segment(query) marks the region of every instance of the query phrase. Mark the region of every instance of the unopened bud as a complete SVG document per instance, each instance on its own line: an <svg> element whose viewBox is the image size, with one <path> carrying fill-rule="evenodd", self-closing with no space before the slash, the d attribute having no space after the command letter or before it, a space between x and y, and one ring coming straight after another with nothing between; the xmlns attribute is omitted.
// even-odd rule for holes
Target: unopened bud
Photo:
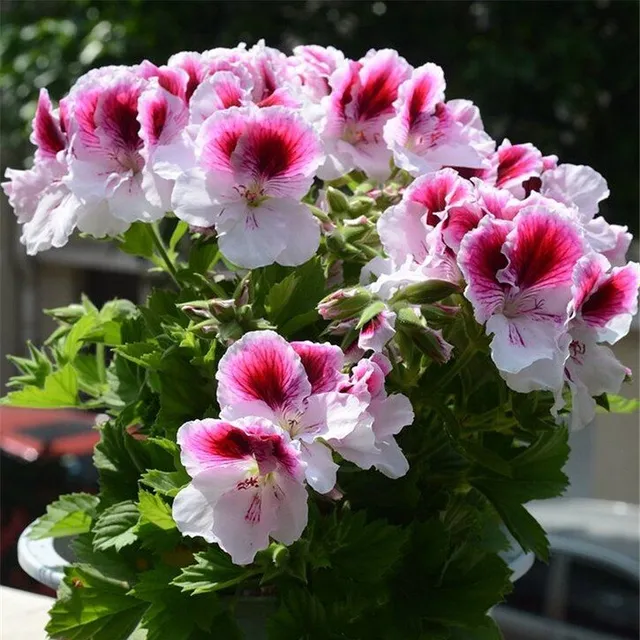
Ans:
<svg viewBox="0 0 640 640"><path fill-rule="evenodd" d="M366 289L359 287L355 287L350 289L341 289L330 294L318 303L317 309L322 318L326 320L341 319L345 319L357 316L369 305L372 299L371 295Z"/></svg>
<svg viewBox="0 0 640 640"><path fill-rule="evenodd" d="M372 198L365 196L357 196L353 197L349 203L349 210L351 214L356 216L368 214L374 206L375 202Z"/></svg>
<svg viewBox="0 0 640 640"><path fill-rule="evenodd" d="M445 298L454 293L459 291L459 285L448 281L435 279L408 285L396 293L393 298L393 302L405 301L414 304L427 304L436 302Z"/></svg>
<svg viewBox="0 0 640 640"><path fill-rule="evenodd" d="M333 187L328 187L326 191L326 198L331 212L339 214L346 214L349 210L349 202L347 196L339 190Z"/></svg>
<svg viewBox="0 0 640 640"><path fill-rule="evenodd" d="M83 305L79 304L71 304L65 307L61 307L45 310L44 313L56 320L69 323L74 323L87 313Z"/></svg>

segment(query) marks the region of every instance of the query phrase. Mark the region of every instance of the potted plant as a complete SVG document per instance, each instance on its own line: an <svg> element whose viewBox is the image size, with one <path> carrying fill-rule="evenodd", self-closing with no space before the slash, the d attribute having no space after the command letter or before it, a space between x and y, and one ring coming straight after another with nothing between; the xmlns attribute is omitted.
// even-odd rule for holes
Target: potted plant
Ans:
<svg viewBox="0 0 640 640"><path fill-rule="evenodd" d="M604 179L590 167L563 164L528 144L495 143L485 131L477 108L469 100L445 100L444 72L433 63L414 68L393 50L371 51L355 62L331 47L302 46L289 56L261 44L177 55L160 68L152 63L95 69L78 80L56 109L42 89L33 126L35 165L27 171L8 170L4 188L22 226L22 241L30 254L64 245L74 230L116 242L124 252L147 259L166 279L141 305L117 299L97 309L89 300L47 312L59 325L45 345L14 361L20 370L3 402L14 406L79 408L100 412L94 460L100 479L99 495L77 494L62 496L30 530L31 538L73 537L74 563L66 568L47 630L53 638L232 638L241 637L298 638L499 638L488 612L511 589L507 532L523 550L547 558L546 534L523 506L530 500L557 497L566 488L567 431L592 421L597 407L630 410L615 394L629 373L605 345L625 336L636 307L640 267L624 260L631 235L597 215L599 202L609 194Z"/></svg>

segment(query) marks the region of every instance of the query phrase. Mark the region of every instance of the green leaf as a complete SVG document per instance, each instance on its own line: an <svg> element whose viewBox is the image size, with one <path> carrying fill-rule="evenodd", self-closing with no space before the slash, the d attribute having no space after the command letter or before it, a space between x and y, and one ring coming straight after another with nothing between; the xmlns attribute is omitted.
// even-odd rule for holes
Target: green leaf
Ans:
<svg viewBox="0 0 640 640"><path fill-rule="evenodd" d="M140 481L147 486L155 490L156 492L169 497L175 497L180 490L189 482L189 476L183 471L168 472L154 469L143 474Z"/></svg>
<svg viewBox="0 0 640 640"><path fill-rule="evenodd" d="M147 228L147 223L139 222L134 222L123 235L123 241L119 243L120 249L126 253L151 260L154 254L154 246L151 234Z"/></svg>
<svg viewBox="0 0 640 640"><path fill-rule="evenodd" d="M173 232L169 241L169 248L171 251L175 251L177 245L182 238L188 230L189 224L183 221L179 221L176 226Z"/></svg>
<svg viewBox="0 0 640 640"><path fill-rule="evenodd" d="M93 462L99 473L101 492L101 500L107 504L111 504L127 500L137 500L138 486L138 480L147 460L143 443L133 438L126 430L125 426L115 419L100 426L101 438L94 451Z"/></svg>
<svg viewBox="0 0 640 640"><path fill-rule="evenodd" d="M138 506L132 501L124 501L110 507L100 514L93 527L94 537L94 550L99 551L114 548L118 551L124 547L137 541L136 528L139 517Z"/></svg>
<svg viewBox="0 0 640 640"><path fill-rule="evenodd" d="M525 551L533 551L537 557L547 562L549 555L549 544L545 533L540 525L520 503L490 493L485 496L490 500L511 534Z"/></svg>
<svg viewBox="0 0 640 640"><path fill-rule="evenodd" d="M319 259L313 259L298 268L292 273L280 278L270 285L264 302L268 320L280 328L281 333L286 337L308 323L313 314L314 321L318 316L315 307L325 294L325 279L322 265ZM270 276L269 271L265 270L264 278L266 287ZM309 314L303 319L297 318ZM291 326L286 325L295 321ZM287 333L283 330L287 326Z"/></svg>
<svg viewBox="0 0 640 640"><path fill-rule="evenodd" d="M59 589L58 598L50 612L50 620L45 630L53 638L63 638L67 640L126 640L138 624L147 604L133 597L127 595L128 585L105 577L88 565L77 565L65 568L65 577Z"/></svg>
<svg viewBox="0 0 640 640"><path fill-rule="evenodd" d="M36 408L61 408L78 406L78 381L76 372L71 364L67 364L59 370L47 376L44 382L44 388L29 385L17 391L11 392L0 400L0 404L12 406Z"/></svg>
<svg viewBox="0 0 640 640"><path fill-rule="evenodd" d="M190 251L188 261L190 270L200 274L206 274L213 262L219 254L217 243L209 241L197 241Z"/></svg>
<svg viewBox="0 0 640 640"><path fill-rule="evenodd" d="M181 574L170 583L179 587L184 592L189 592L194 595L213 592L241 583L248 577L255 573L255 569L233 564L229 555L224 552L218 547L211 546L207 551L195 554L196 564L183 568Z"/></svg>
<svg viewBox="0 0 640 640"><path fill-rule="evenodd" d="M118 354L140 366L155 369L159 367L162 356L162 349L156 344L149 342L135 342L121 345L115 350Z"/></svg>
<svg viewBox="0 0 640 640"><path fill-rule="evenodd" d="M75 323L67 335L64 341L61 352L67 362L71 362L84 345L84 341L91 335L100 324L100 320L96 312L91 314L86 314Z"/></svg>
<svg viewBox="0 0 640 640"><path fill-rule="evenodd" d="M134 587L130 590L128 594L146 602L153 603L160 602L167 598L167 591L175 591L168 586L171 582L179 573L179 568L163 565L159 565L153 569L139 574L138 579Z"/></svg>
<svg viewBox="0 0 640 640"><path fill-rule="evenodd" d="M32 528L30 536L32 539L53 538L80 534L88 531L100 498L96 496L84 493L67 494L46 507L48 513L38 519Z"/></svg>
<svg viewBox="0 0 640 640"><path fill-rule="evenodd" d="M171 514L171 509L160 496L146 491L140 491L139 500L140 519L136 529L137 536L142 540L143 546L151 548L155 551L172 549L180 542L180 535Z"/></svg>

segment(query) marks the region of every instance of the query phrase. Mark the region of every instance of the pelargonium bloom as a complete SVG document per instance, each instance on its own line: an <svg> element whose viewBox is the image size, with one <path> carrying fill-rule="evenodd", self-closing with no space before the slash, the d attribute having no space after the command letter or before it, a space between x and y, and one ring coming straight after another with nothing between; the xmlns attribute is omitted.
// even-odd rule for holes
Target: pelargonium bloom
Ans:
<svg viewBox="0 0 640 640"><path fill-rule="evenodd" d="M69 173L65 180L71 191L85 204L92 209L91 219L80 221L79 227L96 235L109 233L107 221L103 214L105 208L110 215L126 224L139 220L150 222L158 219L164 215L168 197L162 197L162 189L167 186L158 182L154 175L142 172L146 162L141 152L144 142L140 134L138 102L148 82L133 67L99 68L79 79L67 98L72 137Z"/></svg>
<svg viewBox="0 0 640 640"><path fill-rule="evenodd" d="M490 143L489 150L493 149L492 140L484 133L479 116L469 119L471 103L462 104L457 102L450 106L444 103L445 80L442 69L437 65L429 63L414 70L410 78L399 87L397 100L394 104L395 114L385 125L384 138L387 145L392 151L396 165L415 176L438 170L446 166L480 168L485 167L486 143Z"/></svg>
<svg viewBox="0 0 640 640"><path fill-rule="evenodd" d="M517 198L523 198L528 195L526 185L533 179L539 180L544 168L542 153L530 143L518 144L514 145L506 138L490 159L491 167L482 174L482 178L499 188L510 190Z"/></svg>
<svg viewBox="0 0 640 640"><path fill-rule="evenodd" d="M312 100L318 100L330 94L331 89L329 79L335 71L345 60L344 54L339 50L331 46L327 47L316 45L296 46L293 50L294 55L292 62L296 73L299 77L302 84L302 89Z"/></svg>
<svg viewBox="0 0 640 640"><path fill-rule="evenodd" d="M322 102L325 116L320 127L322 137L327 147L327 160L317 174L323 179L335 179L356 168L364 170L369 176L379 180L385 179L390 173L391 154L382 136L384 123L394 114L393 104L396 99L399 87L411 72L411 67L396 51L386 49L372 52L359 61L347 60L337 68L330 78L331 92Z"/></svg>
<svg viewBox="0 0 640 640"><path fill-rule="evenodd" d="M365 451L355 445L356 433L339 441L328 441L345 458L354 462L363 469L374 466L385 475L391 478L398 478L406 474L409 468L409 464L394 437L405 427L413 423L414 413L409 399L402 394L388 395L385 389L385 378L390 372L392 368L388 359L381 354L376 354L370 358L361 360L353 369L349 381L341 385L341 390L354 395L367 404L367 411L373 419L373 427L376 449Z"/></svg>
<svg viewBox="0 0 640 640"><path fill-rule="evenodd" d="M320 237L318 224L308 208L299 201L310 187L315 172L322 160L322 147L317 134L298 114L283 107L270 107L258 110L235 107L214 113L202 125L196 139L193 166L187 166L177 180L172 199L175 215L197 227L215 227L219 237L219 249L232 262L242 267L253 268L277 262L284 265L298 265L309 259L316 252Z"/></svg>
<svg viewBox="0 0 640 640"><path fill-rule="evenodd" d="M365 449L374 448L374 437L371 427L372 418L366 413L367 405L352 395L336 392L347 377L341 373L344 357L340 349L332 345L307 342L289 344L284 338L271 331L255 331L246 334L229 348L221 360L216 375L218 382L217 394L222 418L230 420L245 416L262 416L277 424L288 433L291 439L299 443L301 459L306 463L306 477L309 484L320 493L326 493L334 487L338 465L333 461L331 449L325 443L328 439L342 440L360 426L358 446Z"/></svg>
<svg viewBox="0 0 640 640"><path fill-rule="evenodd" d="M416 263L421 264L434 251L430 235L436 226L445 218L452 207L465 205L474 199L473 184L462 178L451 168L442 170L419 177L406 189L401 202L388 208L380 218L377 224L378 232L385 251L396 263L401 264L409 257Z"/></svg>
<svg viewBox="0 0 640 640"><path fill-rule="evenodd" d="M271 538L288 546L300 537L308 521L307 493L304 483L304 465L296 448L282 429L265 419L258 417L249 417L231 422L216 419L194 420L181 426L176 437L181 450L181 460L192 479L189 485L178 493L173 504L173 516L179 530L185 535L204 538L208 543L216 543L231 556L233 562L240 565L252 563L256 553L269 545Z"/></svg>
<svg viewBox="0 0 640 640"><path fill-rule="evenodd" d="M577 263L574 273L573 298L570 305L571 320L570 325L571 342L565 368L565 377L573 395L572 412L572 427L577 428L589 423L595 417L595 402L592 397L605 393L618 393L621 385L629 371L602 342L615 343L628 333L632 317L637 311L640 282L640 265L632 262L623 267L610 269L607 259L597 254L588 254Z"/></svg>
<svg viewBox="0 0 640 640"><path fill-rule="evenodd" d="M31 140L36 146L34 165L30 170L7 169L5 175L8 180L1 185L7 196L22 229L21 241L26 247L27 253L32 255L52 247L61 247L65 245L85 210L81 202L69 189L64 180L68 174L67 159L69 145L68 122L65 109L54 110L46 89L41 89L32 128Z"/></svg>
<svg viewBox="0 0 640 640"><path fill-rule="evenodd" d="M466 235L462 241L458 257L461 270L467 283L465 294L472 304L477 322L485 324L487 333L493 335L491 346L492 358L501 372L508 375L521 374L531 365L540 360L556 362L568 345L563 342L566 334L567 307L571 297L571 280L574 267L583 254L584 246L579 229L569 212L536 205L524 208L512 221L484 217L477 228ZM557 384L555 366L549 363L547 388L554 388Z"/></svg>

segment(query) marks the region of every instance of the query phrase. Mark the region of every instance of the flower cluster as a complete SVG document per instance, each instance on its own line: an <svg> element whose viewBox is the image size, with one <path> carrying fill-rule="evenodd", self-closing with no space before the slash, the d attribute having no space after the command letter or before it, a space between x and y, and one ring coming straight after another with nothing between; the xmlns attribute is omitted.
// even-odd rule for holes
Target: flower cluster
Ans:
<svg viewBox="0 0 640 640"><path fill-rule="evenodd" d="M193 481L178 494L173 506L173 516L183 533L218 543L239 565L252 562L256 552L269 546L269 537L288 545L300 537L307 523L307 494L305 482L318 493L328 494L335 488L337 467L332 452L364 469L375 467L390 478L399 478L408 471L408 462L393 437L414 420L409 398L401 394L386 395L384 387L391 363L382 355L360 360L349 375L343 373L344 357L339 347L306 341L289 343L273 331L249 332L230 347L220 362L217 376L220 419L198 420L185 423L177 434L184 464Z"/></svg>
<svg viewBox="0 0 640 640"><path fill-rule="evenodd" d="M218 417L201 419L214 398L206 398L201 409L160 427L176 439L190 483L175 489L172 513L180 533L218 544L238 564L249 564L273 539L288 546L304 534L310 499L340 500L339 470L374 469L394 480L409 474L409 461L395 437L416 419L414 431L440 416L458 426L455 403L466 404L468 383L450 386L477 355L485 358L473 372L480 381L487 369L500 403L510 393L546 392L545 418L581 427L594 419L597 396L617 392L629 372L607 347L626 335L637 308L640 265L625 262L632 235L599 214L600 203L610 195L604 178L591 167L562 163L528 143L496 142L485 132L478 108L466 100L446 100L443 69L431 63L414 68L394 50L373 50L357 61L330 47L300 46L289 56L260 42L254 46L175 54L161 67L151 63L96 69L80 78L55 109L43 88L33 123L34 165L27 171L8 170L4 189L22 227L22 240L30 254L64 245L75 229L99 237L124 235L133 223L155 224L163 218L213 256L226 258L226 271L212 274L214 257L200 269L160 251L175 284L202 297L189 303L181 295L162 307L162 333L116 355L147 368L197 344L185 371L215 363ZM166 308L198 319L188 325L184 315L165 331ZM223 357L200 350L199 338L217 341ZM165 392L157 366L146 393ZM483 448L473 435L450 455ZM501 432L515 434L515 411L505 419ZM300 310L295 297L308 297L312 302ZM495 420L487 407L477 420ZM176 343L160 354L155 350L175 338ZM465 405L462 420L475 413ZM491 450L485 459L502 460ZM79 387L89 394L94 382Z"/></svg>

